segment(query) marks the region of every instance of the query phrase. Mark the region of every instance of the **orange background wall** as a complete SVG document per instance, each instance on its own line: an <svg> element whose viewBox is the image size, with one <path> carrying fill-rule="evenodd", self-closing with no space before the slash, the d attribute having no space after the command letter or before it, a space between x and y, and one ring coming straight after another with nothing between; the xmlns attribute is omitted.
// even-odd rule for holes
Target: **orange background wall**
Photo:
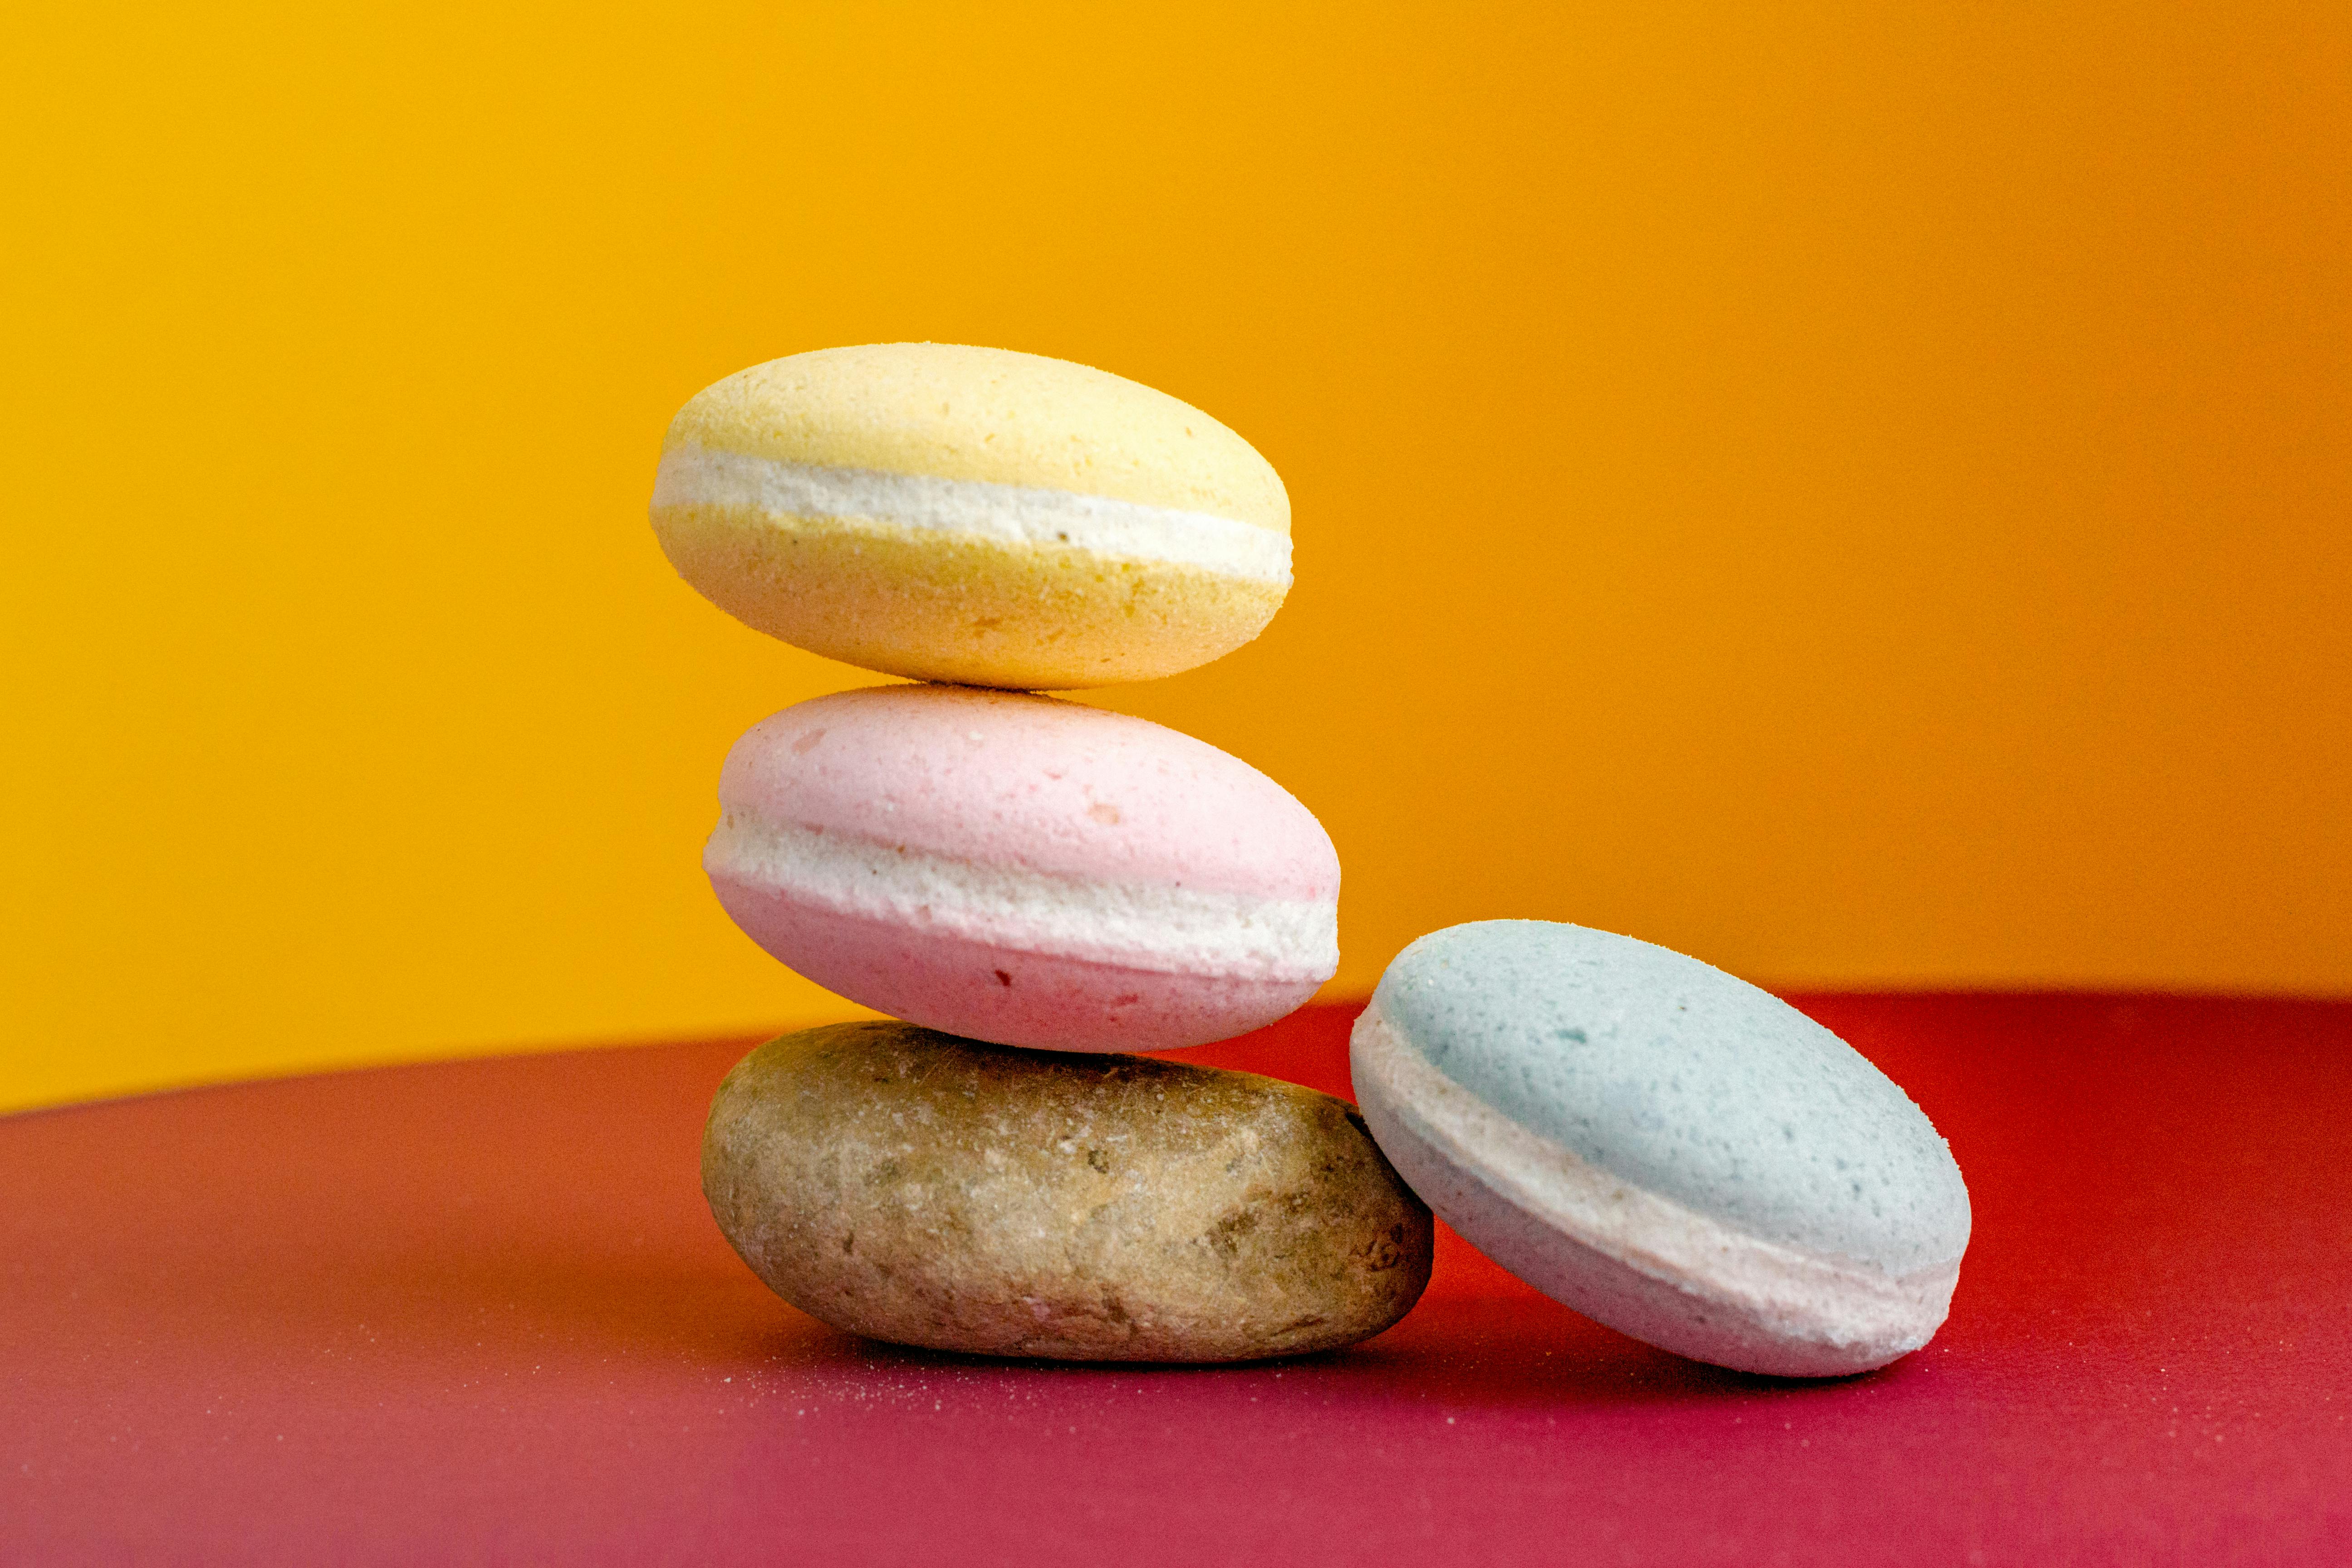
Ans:
<svg viewBox="0 0 2352 1568"><path fill-rule="evenodd" d="M738 628L669 575L643 520L660 429L684 397L744 363L827 343L921 338L1002 344L1094 363L1187 397L1250 437L1286 476L1297 510L1298 587L1262 642L1211 668L1107 700L1210 739L1270 772L1324 816L1348 868L1339 992L1366 990L1397 946L1435 925L1505 913L1570 919L1658 939L1770 983L2352 988L2352 10L2312 4L1118 6L403 5L50 7L16 19L5 84L7 537L0 1105L347 1061L755 1028L842 1011L732 931L697 871L724 748L764 712L862 678Z"/></svg>

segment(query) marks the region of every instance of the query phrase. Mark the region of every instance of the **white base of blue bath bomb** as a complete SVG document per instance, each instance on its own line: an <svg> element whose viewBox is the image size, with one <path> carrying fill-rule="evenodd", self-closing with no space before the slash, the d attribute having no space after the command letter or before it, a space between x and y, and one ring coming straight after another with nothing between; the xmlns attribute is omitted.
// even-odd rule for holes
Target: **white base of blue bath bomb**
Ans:
<svg viewBox="0 0 2352 1568"><path fill-rule="evenodd" d="M1380 1147L1410 1186L1446 1222L1498 1264L1556 1300L1645 1342L1698 1360L1748 1372L1793 1376L1843 1376L1880 1367L1925 1344L1947 1316L1960 1260L1898 1276L1830 1255L1761 1240L1626 1182L1499 1114L1433 1067L1389 1027L1376 1002L1358 1020L1351 1039L1351 1069L1360 1110Z"/></svg>

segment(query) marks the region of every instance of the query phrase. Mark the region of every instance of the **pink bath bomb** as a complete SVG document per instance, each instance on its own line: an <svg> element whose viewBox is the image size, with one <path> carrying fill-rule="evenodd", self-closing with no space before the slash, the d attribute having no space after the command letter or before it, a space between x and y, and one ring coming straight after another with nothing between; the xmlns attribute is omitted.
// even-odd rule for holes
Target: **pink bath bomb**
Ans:
<svg viewBox="0 0 2352 1568"><path fill-rule="evenodd" d="M1326 833L1301 803L1256 770L1202 742L1141 720L1055 699L949 686L897 686L849 691L801 703L756 724L731 750L720 775L721 818L703 863L730 916L770 954L840 995L907 1021L988 1042L1066 1050L1139 1051L1194 1046L1244 1033L1293 1012L1335 973L1339 859Z"/></svg>

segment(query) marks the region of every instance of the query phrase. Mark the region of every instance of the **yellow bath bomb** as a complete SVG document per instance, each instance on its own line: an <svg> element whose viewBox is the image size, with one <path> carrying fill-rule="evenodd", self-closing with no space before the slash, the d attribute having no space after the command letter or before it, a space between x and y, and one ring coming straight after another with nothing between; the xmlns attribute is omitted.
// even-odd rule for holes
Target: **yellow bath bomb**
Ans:
<svg viewBox="0 0 2352 1568"><path fill-rule="evenodd" d="M688 584L745 623L801 647L870 669L924 679L1024 689L1075 689L1160 677L1202 665L1254 638L1277 610L1291 583L1288 499L1274 468L1236 433L1175 398L1102 371L1045 357L982 347L906 342L820 350L753 366L698 393L670 423L656 475L651 518L665 552Z"/></svg>

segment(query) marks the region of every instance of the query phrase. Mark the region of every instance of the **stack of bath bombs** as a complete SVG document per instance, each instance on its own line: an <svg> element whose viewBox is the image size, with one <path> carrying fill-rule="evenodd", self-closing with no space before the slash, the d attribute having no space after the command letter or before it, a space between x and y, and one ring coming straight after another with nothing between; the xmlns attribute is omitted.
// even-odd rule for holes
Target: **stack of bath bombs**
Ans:
<svg viewBox="0 0 2352 1568"><path fill-rule="evenodd" d="M814 653L920 683L856 689L798 704L753 726L727 756L705 867L722 905L750 936L793 970L889 1017L772 1040L734 1068L715 1098L704 1143L704 1187L719 1226L753 1270L788 1301L837 1328L884 1340L962 1352L1087 1359L1226 1361L1321 1350L1378 1333L1409 1310L1430 1274L1432 1219L1345 1102L1274 1079L1133 1056L1232 1037L1292 1012L1337 970L1338 857L1315 817L1273 781L1210 745L1143 721L1039 694L1167 676L1218 658L1258 635L1290 585L1289 502L1275 470L1236 434L1176 399L1096 369L1008 351L924 343L826 349L753 366L698 394L666 437L651 510L660 543L687 583L747 624Z"/></svg>

